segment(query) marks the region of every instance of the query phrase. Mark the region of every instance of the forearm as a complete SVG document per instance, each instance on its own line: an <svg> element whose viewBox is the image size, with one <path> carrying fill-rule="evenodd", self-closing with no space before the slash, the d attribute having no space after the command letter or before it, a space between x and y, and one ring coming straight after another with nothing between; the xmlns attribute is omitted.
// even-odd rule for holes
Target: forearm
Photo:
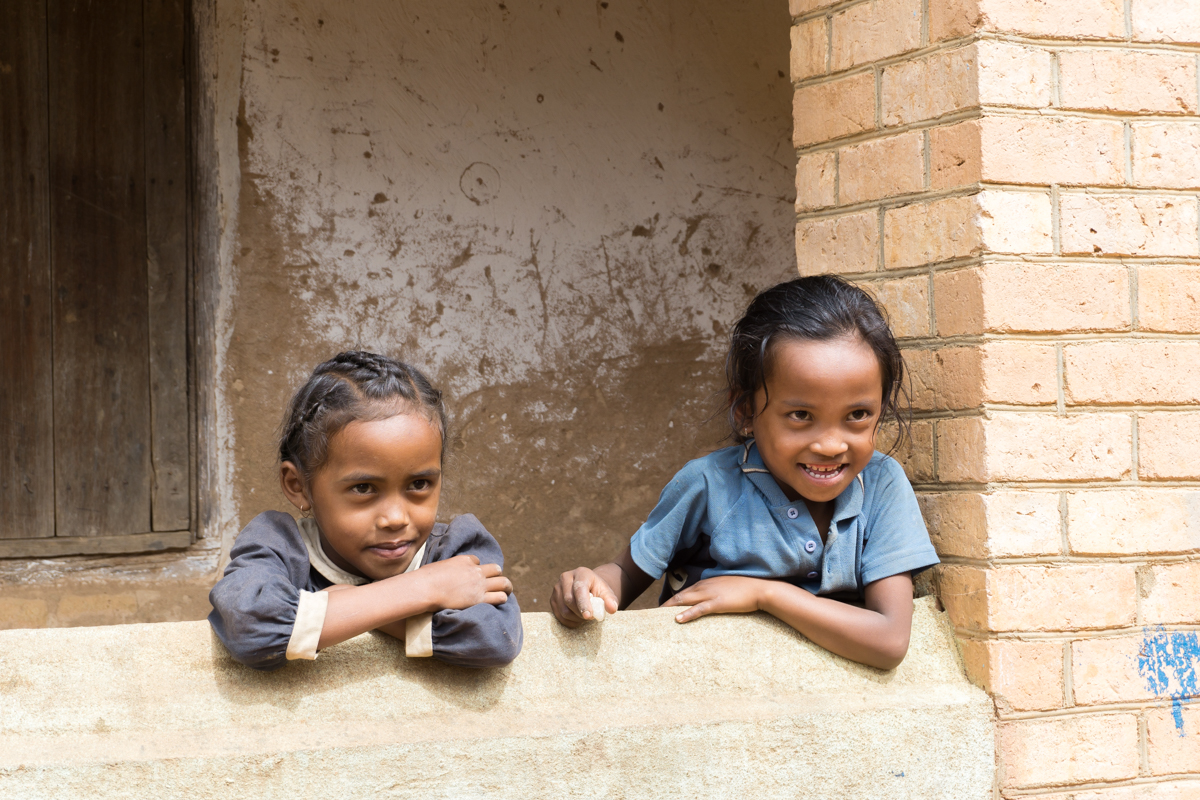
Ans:
<svg viewBox="0 0 1200 800"><path fill-rule="evenodd" d="M328 606L317 649L334 645L368 631L382 628L391 635L403 638L403 625L392 625L414 615L440 610L440 606L435 603L424 579L417 571L398 575L384 580L355 587L341 587L329 592Z"/></svg>
<svg viewBox="0 0 1200 800"><path fill-rule="evenodd" d="M653 579L639 568L633 560L628 547L617 560L596 568L593 571L608 584L617 596L619 609L623 610L636 599L653 583Z"/></svg>
<svg viewBox="0 0 1200 800"><path fill-rule="evenodd" d="M890 616L884 613L813 595L802 588L779 581L765 581L759 607L786 623L823 648L854 661L882 669L892 669L902 661L908 649L911 621L911 607L908 615L898 614Z"/></svg>

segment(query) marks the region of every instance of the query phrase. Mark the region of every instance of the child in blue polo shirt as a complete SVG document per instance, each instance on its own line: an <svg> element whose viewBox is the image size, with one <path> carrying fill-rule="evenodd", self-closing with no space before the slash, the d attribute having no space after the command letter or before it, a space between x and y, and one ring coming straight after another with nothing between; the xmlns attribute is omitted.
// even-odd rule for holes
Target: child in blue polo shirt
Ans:
<svg viewBox="0 0 1200 800"><path fill-rule="evenodd" d="M559 621L571 628L600 615L591 600L598 598L609 614L625 607L665 574L661 605L681 607L675 619L683 623L707 614L766 611L833 653L882 669L895 668L907 653L912 615L912 574L938 562L909 482L898 462L874 449L880 423L892 420L904 434L908 419L900 407L905 366L883 313L865 291L832 276L815 276L786 282L758 294L733 330L726 364L728 418L737 444L688 463L664 489L654 510L615 562L563 573L552 591L551 608Z"/></svg>

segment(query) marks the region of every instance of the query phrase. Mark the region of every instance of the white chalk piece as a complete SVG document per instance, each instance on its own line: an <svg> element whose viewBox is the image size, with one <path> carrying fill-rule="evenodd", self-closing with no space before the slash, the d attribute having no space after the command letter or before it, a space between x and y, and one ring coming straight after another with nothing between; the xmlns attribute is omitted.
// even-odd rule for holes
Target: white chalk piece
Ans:
<svg viewBox="0 0 1200 800"><path fill-rule="evenodd" d="M596 597L592 597L591 600L592 611L594 620L598 622L603 622L606 615L605 602L602 598Z"/></svg>

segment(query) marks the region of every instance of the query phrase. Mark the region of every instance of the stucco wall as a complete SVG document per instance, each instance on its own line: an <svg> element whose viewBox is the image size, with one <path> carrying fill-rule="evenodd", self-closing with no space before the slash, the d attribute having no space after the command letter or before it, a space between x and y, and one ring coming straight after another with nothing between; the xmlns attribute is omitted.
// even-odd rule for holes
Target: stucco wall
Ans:
<svg viewBox="0 0 1200 800"><path fill-rule="evenodd" d="M550 581L562 568L608 558L636 528L673 472L724 435L719 424L703 427L720 375L722 337L754 291L795 274L787 7L776 0L587 4L390 2L266 2L246 3L237 137L241 172L234 247L219 297L218 390L225 403L222 537L227 541L254 513L283 506L275 475L273 438L287 395L317 362L348 346L392 352L426 369L449 396L456 431L442 516L471 511L499 536L524 608L544 610Z"/></svg>

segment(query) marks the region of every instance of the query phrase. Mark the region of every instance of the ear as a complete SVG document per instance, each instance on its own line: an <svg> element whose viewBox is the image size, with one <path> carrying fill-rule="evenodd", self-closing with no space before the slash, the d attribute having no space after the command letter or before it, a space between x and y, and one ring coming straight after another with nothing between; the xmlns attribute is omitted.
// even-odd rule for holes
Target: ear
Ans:
<svg viewBox="0 0 1200 800"><path fill-rule="evenodd" d="M281 488L288 500L298 509L303 512L312 508L312 502L308 496L306 483L302 474L298 467L291 461L281 462L280 471Z"/></svg>

